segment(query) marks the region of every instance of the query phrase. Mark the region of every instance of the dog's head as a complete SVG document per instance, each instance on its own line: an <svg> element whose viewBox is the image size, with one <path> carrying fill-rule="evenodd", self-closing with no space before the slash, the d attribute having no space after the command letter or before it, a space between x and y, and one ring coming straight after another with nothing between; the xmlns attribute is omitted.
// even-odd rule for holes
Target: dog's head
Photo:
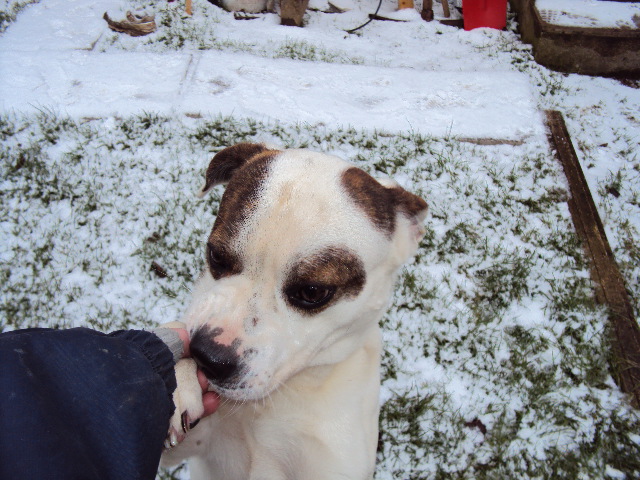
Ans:
<svg viewBox="0 0 640 480"><path fill-rule="evenodd" d="M214 225L206 246L207 267L195 286L192 303L183 319L192 330L191 350L194 358L206 374L213 388L226 397L237 400L262 399L295 374L308 367L336 363L345 359L360 345L370 329L375 328L390 296L396 271L415 251L424 232L423 223L427 206L424 201L390 181L381 183L363 171L335 157L306 150L272 150L257 144L239 144L217 153L208 167L202 195L218 184L227 184Z"/></svg>

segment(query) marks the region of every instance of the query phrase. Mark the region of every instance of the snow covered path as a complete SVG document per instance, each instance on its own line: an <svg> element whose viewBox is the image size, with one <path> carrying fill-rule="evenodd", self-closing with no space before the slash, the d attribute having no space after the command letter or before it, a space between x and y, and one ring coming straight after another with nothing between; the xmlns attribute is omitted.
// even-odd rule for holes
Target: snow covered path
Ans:
<svg viewBox="0 0 640 480"><path fill-rule="evenodd" d="M84 117L125 115L141 111L165 113L210 113L290 122L321 123L379 130L413 131L440 137L450 135L475 138L491 138L519 141L541 132L541 123L529 90L528 80L518 73L481 73L422 72L406 69L308 63L302 69L297 61L283 59L264 59L246 55L216 52L151 54L131 53L105 54L71 51L36 54L25 57L19 52L4 52L0 58L2 110L25 110L49 108L61 113Z"/></svg>
<svg viewBox="0 0 640 480"><path fill-rule="evenodd" d="M412 131L438 137L487 138L499 141L520 142L543 132L542 118L537 111L529 78L518 72L428 72L407 68L328 64L290 60L261 58L246 54L216 52L127 53L98 53L90 50L107 28L100 15L109 5L91 6L78 2L51 0L31 7L0 40L0 105L1 110L28 111L42 108L78 117L96 117L125 115L138 112L224 114L266 120L349 126L395 132Z"/></svg>

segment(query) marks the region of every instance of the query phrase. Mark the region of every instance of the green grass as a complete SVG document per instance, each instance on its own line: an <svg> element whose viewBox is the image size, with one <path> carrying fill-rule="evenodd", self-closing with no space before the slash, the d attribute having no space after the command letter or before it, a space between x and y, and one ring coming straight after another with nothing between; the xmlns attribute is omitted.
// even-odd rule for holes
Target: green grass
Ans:
<svg viewBox="0 0 640 480"><path fill-rule="evenodd" d="M287 39L280 45L276 49L271 55L275 58L287 58L295 60L306 61L329 63L358 64L364 63L363 59L348 56L343 52L335 52L321 46L317 46L305 41Z"/></svg>

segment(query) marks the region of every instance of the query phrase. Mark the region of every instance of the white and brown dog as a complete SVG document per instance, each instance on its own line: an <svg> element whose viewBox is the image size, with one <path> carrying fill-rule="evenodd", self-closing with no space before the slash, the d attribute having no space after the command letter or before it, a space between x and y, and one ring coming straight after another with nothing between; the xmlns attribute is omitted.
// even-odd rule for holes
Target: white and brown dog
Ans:
<svg viewBox="0 0 640 480"><path fill-rule="evenodd" d="M217 153L208 167L203 195L216 184L228 183L207 246L207 267L194 287L193 300L183 319L191 333L192 360L181 360L177 366L176 412L171 423L178 431L183 411L195 419L202 414L202 393L195 374L196 363L206 374L211 388L224 399L217 413L204 419L177 447L164 453L164 464L172 464L191 456L191 478L229 480L300 480L371 479L374 470L378 432L381 337L378 323L388 304L399 267L414 254L423 235L427 203L390 181L380 182L339 158L306 150L273 150L259 144L239 144Z"/></svg>

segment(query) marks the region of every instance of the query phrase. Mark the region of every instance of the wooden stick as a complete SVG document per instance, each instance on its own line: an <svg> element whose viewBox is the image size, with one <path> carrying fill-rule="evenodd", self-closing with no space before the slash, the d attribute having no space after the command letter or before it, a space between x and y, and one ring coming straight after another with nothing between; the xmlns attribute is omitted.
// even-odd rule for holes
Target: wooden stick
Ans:
<svg viewBox="0 0 640 480"><path fill-rule="evenodd" d="M401 10L401 9L414 8L414 4L413 0L398 0L398 9Z"/></svg>
<svg viewBox="0 0 640 480"><path fill-rule="evenodd" d="M421 12L421 16L423 20L428 21L432 21L434 17L432 0L423 0L423 3Z"/></svg>
<svg viewBox="0 0 640 480"><path fill-rule="evenodd" d="M450 15L450 10L448 0L441 0L441 2L443 10L443 14L445 18L450 18L451 14Z"/></svg>
<svg viewBox="0 0 640 480"><path fill-rule="evenodd" d="M550 130L550 139L556 150L556 154L562 165L570 187L569 208L576 231L582 242L589 260L591 276L594 281L596 289L596 301L608 307L608 316L611 323L611 338L613 354L612 366L618 385L622 391L631 395L631 402L636 408L640 408L640 329L636 321L623 278L619 271L600 218L569 136L562 114L557 111L546 111L547 123Z"/></svg>
<svg viewBox="0 0 640 480"><path fill-rule="evenodd" d="M388 21L395 22L399 22L404 23L408 22L407 20L395 19L387 17L381 16L382 15L369 14L368 17L372 20Z"/></svg>
<svg viewBox="0 0 640 480"><path fill-rule="evenodd" d="M186 14L190 16L192 15L192 0L186 0Z"/></svg>

